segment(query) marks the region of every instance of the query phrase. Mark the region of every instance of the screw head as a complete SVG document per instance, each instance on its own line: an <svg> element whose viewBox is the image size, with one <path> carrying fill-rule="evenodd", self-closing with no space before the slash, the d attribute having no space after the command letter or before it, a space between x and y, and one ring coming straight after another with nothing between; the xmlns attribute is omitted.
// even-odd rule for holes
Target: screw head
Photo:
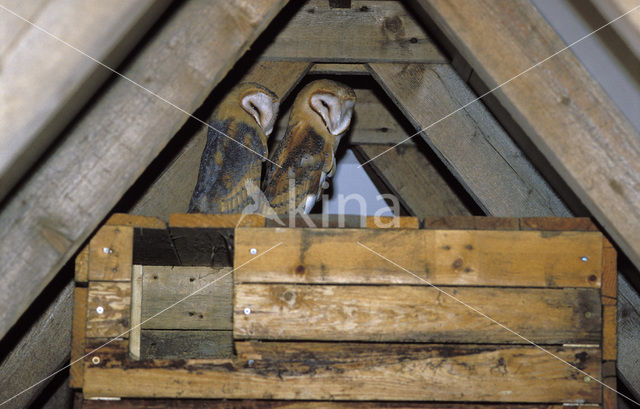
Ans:
<svg viewBox="0 0 640 409"><path fill-rule="evenodd" d="M587 383L591 382L591 377L588 376L584 376L584 382L588 382Z"/></svg>
<svg viewBox="0 0 640 409"><path fill-rule="evenodd" d="M251 360L248 360L248 365L251 366L254 364L254 360L253 359L249 359Z"/></svg>
<svg viewBox="0 0 640 409"><path fill-rule="evenodd" d="M104 254L109 254L113 253L113 250L112 249L107 247L103 247L103 249L102 249Z"/></svg>
<svg viewBox="0 0 640 409"><path fill-rule="evenodd" d="M257 254L257 249L255 248L251 248L250 250L250 254L255 255Z"/></svg>
<svg viewBox="0 0 640 409"><path fill-rule="evenodd" d="M588 311L586 312L584 313L586 314L584 314L586 318L590 318L592 317L592 313Z"/></svg>
<svg viewBox="0 0 640 409"><path fill-rule="evenodd" d="M91 362L95 365L99 364L101 361L99 357L97 356L93 356L91 360Z"/></svg>
<svg viewBox="0 0 640 409"><path fill-rule="evenodd" d="M104 312L104 308L102 306L98 306L96 309L96 312L99 314L103 314Z"/></svg>
<svg viewBox="0 0 640 409"><path fill-rule="evenodd" d="M583 256L582 258L581 256L581 261L586 262L588 261L588 257L587 256Z"/></svg>
<svg viewBox="0 0 640 409"><path fill-rule="evenodd" d="M246 315L250 315L251 311L252 310L248 307L244 308L244 314Z"/></svg>

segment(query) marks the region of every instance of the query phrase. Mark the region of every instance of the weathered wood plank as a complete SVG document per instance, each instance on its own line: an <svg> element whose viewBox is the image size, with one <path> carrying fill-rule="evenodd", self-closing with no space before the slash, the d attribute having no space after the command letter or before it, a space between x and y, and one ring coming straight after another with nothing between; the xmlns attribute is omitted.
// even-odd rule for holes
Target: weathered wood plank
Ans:
<svg viewBox="0 0 640 409"><path fill-rule="evenodd" d="M420 219L431 216L469 215L470 212L458 196L449 186L446 181L424 155L414 146L407 146L400 149L393 149L369 164L376 173L409 211ZM389 148L383 145L363 145L356 146L363 154L367 161L385 151Z"/></svg>
<svg viewBox="0 0 640 409"><path fill-rule="evenodd" d="M52 300L48 305L44 303L33 308L31 316L25 316L19 323L20 327L15 327L8 338L3 339L0 348L0 402L2 408L21 409L27 407L42 391L50 383L46 381L36 384L56 371L68 360L71 347L73 298L74 286L71 279L65 286L48 287L44 301ZM25 392L9 401L5 402L21 392ZM81 361L77 365L84 365Z"/></svg>
<svg viewBox="0 0 640 409"><path fill-rule="evenodd" d="M237 401L221 400L187 399L174 400L168 399L124 399L117 401L91 400L84 400L82 409L198 409L567 409L562 405L540 404L468 404L460 403L452 404L440 403L378 402L347 402L325 401L312 401L244 400ZM583 406L579 405L572 408L579 409L585 409L594 408L594 406Z"/></svg>
<svg viewBox="0 0 640 409"><path fill-rule="evenodd" d="M615 22L612 27L619 35L639 60L640 58L640 14L637 9L634 12L630 13L621 19ZM633 0L591 0L591 2L599 11L606 20L611 21L618 18L623 14L631 10L639 4Z"/></svg>
<svg viewBox="0 0 640 409"><path fill-rule="evenodd" d="M332 9L325 0L311 0L303 5L299 10L284 26L282 30L260 56L265 59L282 60L300 60L318 62L357 62L378 61L447 62L422 28L408 12L400 1L352 1L351 9Z"/></svg>
<svg viewBox="0 0 640 409"><path fill-rule="evenodd" d="M316 63L310 68L309 74L322 75L369 75L369 71L364 64L354 63L338 64L340 63Z"/></svg>
<svg viewBox="0 0 640 409"><path fill-rule="evenodd" d="M35 162L111 73L88 58L13 14L17 14L94 58L112 66L117 66L171 2L166 0L156 2L148 0L136 2L121 0L95 4L74 0L63 1L32 2L33 8L18 1L3 2L0 13L2 69L0 73L0 156L0 199L4 198L7 193ZM73 30L68 23L73 21Z"/></svg>
<svg viewBox="0 0 640 409"><path fill-rule="evenodd" d="M581 287L600 288L601 277L602 235L594 232L571 232L497 231L358 229L287 229L243 228L236 231L235 265L239 266L254 257L249 249L256 248L257 254L277 244L283 243L270 251L268 257L260 257L234 271L235 282L344 283L368 284L373 283L427 285L424 282L359 245L358 241L431 283L441 285L522 286L547 287Z"/></svg>
<svg viewBox="0 0 640 409"><path fill-rule="evenodd" d="M544 217L524 217L520 219L520 228L523 230L535 230L558 231L599 231L598 229L589 218L584 218L578 217L574 218Z"/></svg>
<svg viewBox="0 0 640 409"><path fill-rule="evenodd" d="M233 294L231 268L191 267L151 266L142 266L142 323L142 329L187 329L232 330L232 298ZM149 319L158 313L162 313L155 318ZM177 305L171 306L180 301Z"/></svg>
<svg viewBox="0 0 640 409"><path fill-rule="evenodd" d="M429 128L420 134L484 211L489 215L505 217L534 216L569 216L568 211L541 176L482 104L473 104L447 118L452 113L476 97L450 66L443 64L395 64L373 63L369 65L372 74L391 98L418 130Z"/></svg>
<svg viewBox="0 0 640 409"><path fill-rule="evenodd" d="M84 392L86 397L103 396L136 397L145 395L159 397L252 399L369 400L511 402L580 402L599 403L602 397L601 387L595 382L587 382L580 373L535 347L513 346L459 345L316 343L264 343L238 342L236 346L238 360L189 360L178 366L174 361L126 361L126 347L112 344L95 355L100 357L99 364L93 364L89 356L85 362ZM549 351L599 379L601 373L600 351L594 348L553 348ZM450 385L465 385L463 390Z"/></svg>
<svg viewBox="0 0 640 409"><path fill-rule="evenodd" d="M196 184L200 160L206 141L208 128L202 125L199 130L181 150L163 172L132 207L131 212L137 214L152 215L167 221L172 213L182 213L187 211L190 199ZM311 65L307 62L273 61L259 61L243 76L242 81L257 82L272 90L283 101L308 71ZM221 94L220 101L225 97Z"/></svg>
<svg viewBox="0 0 640 409"><path fill-rule="evenodd" d="M617 360L617 305L603 305L602 308L603 311L602 316L602 346L603 360Z"/></svg>
<svg viewBox="0 0 640 409"><path fill-rule="evenodd" d="M241 284L235 286L234 307L234 337L241 339L402 342L465 343L527 343L527 341L506 330L457 301L453 297L479 310L527 339L540 344L600 344L602 329L600 295L596 289L538 289L439 287L443 292L431 287L417 286L355 286L264 284ZM545 317L544 320L529 320L530 316Z"/></svg>
<svg viewBox="0 0 640 409"><path fill-rule="evenodd" d="M425 229L463 230L519 230L519 220L516 218L505 218L478 216L450 216L446 217L426 217L423 223Z"/></svg>
<svg viewBox="0 0 640 409"><path fill-rule="evenodd" d="M141 359L156 359L229 358L233 356L233 336L232 331L199 331L177 330L143 330L141 334Z"/></svg>
<svg viewBox="0 0 640 409"><path fill-rule="evenodd" d="M178 214L170 214L169 223L170 227L177 228L226 228L249 227L263 227L265 224L265 219L262 215L250 214L245 215L237 214L200 214L196 213L190 214Z"/></svg>
<svg viewBox="0 0 640 409"><path fill-rule="evenodd" d="M127 331L130 329L131 281L127 282L89 282L88 292L86 322L86 338L128 337Z"/></svg>
<svg viewBox="0 0 640 409"><path fill-rule="evenodd" d="M640 135L614 105L603 90L591 77L572 52L562 52L545 62L541 68L534 69L493 93L527 134L573 191L636 266L640 268L640 230L634 222L640 220L640 173ZM416 0L417 5L429 15L490 88L507 81L564 48L565 44L529 1L492 1L476 0L466 3L464 8L457 7L454 3L442 0L431 1Z"/></svg>
<svg viewBox="0 0 640 409"><path fill-rule="evenodd" d="M417 229L421 226L417 218L409 216L402 216L398 217L392 216L368 216L335 214L308 214L310 215L297 216L292 219L279 220L287 227L304 228L368 228L372 229L383 228ZM266 227L283 227L278 221L268 219L266 222Z"/></svg>
<svg viewBox="0 0 640 409"><path fill-rule="evenodd" d="M0 336L1 338L87 237L188 118L185 114L122 79L117 79L69 132L26 182L5 204L0 215L0 259L4 261L0 267ZM188 112L195 110L287 1L275 0L213 2L193 0L182 5L123 71L124 75L150 89Z"/></svg>
<svg viewBox="0 0 640 409"><path fill-rule="evenodd" d="M605 409L616 409L617 407L618 395L614 391L618 391L616 379L616 374L615 361L604 361L602 364L602 379L603 383L613 389L603 388L603 392L602 407Z"/></svg>
<svg viewBox="0 0 640 409"><path fill-rule="evenodd" d="M640 344L637 339L640 339L640 310L638 307L640 304L640 297L623 275L619 275L618 280L618 324L619 322L618 332L626 335L618 337L618 355L623 358L617 362L618 370L618 375L623 382L632 390L636 399L640 399L640 394L638 390L638 385L640 385Z"/></svg>
<svg viewBox="0 0 640 409"><path fill-rule="evenodd" d="M79 283L87 283L89 276L89 245L87 244L83 249L79 251L76 257L75 262L74 276L74 280Z"/></svg>
<svg viewBox="0 0 640 409"><path fill-rule="evenodd" d="M158 229L164 229L167 227L165 223L159 219L155 217L144 216L119 213L113 213L105 223L107 225L112 225L116 226L120 225L125 226L130 226L139 228Z"/></svg>
<svg viewBox="0 0 640 409"><path fill-rule="evenodd" d="M89 244L89 280L120 281L131 281L131 270L133 254L133 227L129 226L118 226L104 225L91 240Z"/></svg>
<svg viewBox="0 0 640 409"><path fill-rule="evenodd" d="M618 276L617 269L617 253L606 238L603 238L603 258L602 297L602 304L616 305L618 288L617 280Z"/></svg>
<svg viewBox="0 0 640 409"><path fill-rule="evenodd" d="M131 292L130 303L130 326L131 330L129 333L129 353L133 359L140 359L141 351L142 300L143 280L143 266L137 264L132 266Z"/></svg>
<svg viewBox="0 0 640 409"><path fill-rule="evenodd" d="M80 358L85 352L85 338L87 310L88 289L83 287L74 287L73 304L72 337L71 338L71 353L70 360L73 362ZM70 387L75 388L82 388L83 364L80 362L72 365L69 370L70 374Z"/></svg>

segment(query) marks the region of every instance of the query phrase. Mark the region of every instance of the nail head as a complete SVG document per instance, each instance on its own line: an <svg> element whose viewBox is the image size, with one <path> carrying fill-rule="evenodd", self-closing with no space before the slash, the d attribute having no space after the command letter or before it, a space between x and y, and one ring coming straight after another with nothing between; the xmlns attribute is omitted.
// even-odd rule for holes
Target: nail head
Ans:
<svg viewBox="0 0 640 409"><path fill-rule="evenodd" d="M586 256L584 256L580 259L584 262L587 262L588 261L588 257Z"/></svg>
<svg viewBox="0 0 640 409"><path fill-rule="evenodd" d="M252 248L251 247L250 252L252 255L256 255L257 254L257 250L256 248Z"/></svg>
<svg viewBox="0 0 640 409"><path fill-rule="evenodd" d="M250 315L251 311L252 310L248 307L244 308L244 314L246 315Z"/></svg>
<svg viewBox="0 0 640 409"><path fill-rule="evenodd" d="M92 357L92 360L91 360L94 365L95 365L99 364L101 360L100 359L98 356L96 356Z"/></svg>
<svg viewBox="0 0 640 409"><path fill-rule="evenodd" d="M104 308L102 306L98 306L96 309L96 312L99 314L103 314L104 312Z"/></svg>

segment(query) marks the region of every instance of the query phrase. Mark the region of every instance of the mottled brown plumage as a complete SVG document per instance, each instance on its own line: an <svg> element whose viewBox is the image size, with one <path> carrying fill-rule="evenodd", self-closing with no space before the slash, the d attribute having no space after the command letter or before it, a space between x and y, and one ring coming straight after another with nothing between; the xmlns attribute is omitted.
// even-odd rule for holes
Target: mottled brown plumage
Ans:
<svg viewBox="0 0 640 409"><path fill-rule="evenodd" d="M269 159L281 167L268 162L266 175L263 185L264 194L277 215L291 214L290 187L295 182L295 209L301 209L303 213L308 214L322 192L326 177L332 176L335 171L335 152L342 136L347 130L350 124L356 99L353 90L344 84L329 80L319 80L310 83L301 90L294 101L285 136Z"/></svg>
<svg viewBox="0 0 640 409"><path fill-rule="evenodd" d="M214 112L210 124L214 129L209 128L205 147L202 155L197 183L191 199L188 212L193 213L211 213L215 214L248 213L256 211L261 204L255 202L259 192L262 164L267 156L267 137L272 131L279 107L278 97L271 91L256 83L241 83L229 93Z"/></svg>

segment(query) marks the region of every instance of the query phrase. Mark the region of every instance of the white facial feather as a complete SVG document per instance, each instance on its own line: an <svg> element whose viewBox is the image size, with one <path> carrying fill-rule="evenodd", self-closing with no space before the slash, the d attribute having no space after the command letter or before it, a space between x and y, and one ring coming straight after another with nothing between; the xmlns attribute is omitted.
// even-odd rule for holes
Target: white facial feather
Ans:
<svg viewBox="0 0 640 409"><path fill-rule="evenodd" d="M241 102L243 109L253 116L264 132L266 136L270 135L273 129L278 111L279 107L279 102L273 101L271 97L260 91L244 96Z"/></svg>
<svg viewBox="0 0 640 409"><path fill-rule="evenodd" d="M352 117L355 101L349 100L342 102L339 98L332 94L326 93L317 93L311 96L310 105L321 117L332 135L340 135L348 128Z"/></svg>

